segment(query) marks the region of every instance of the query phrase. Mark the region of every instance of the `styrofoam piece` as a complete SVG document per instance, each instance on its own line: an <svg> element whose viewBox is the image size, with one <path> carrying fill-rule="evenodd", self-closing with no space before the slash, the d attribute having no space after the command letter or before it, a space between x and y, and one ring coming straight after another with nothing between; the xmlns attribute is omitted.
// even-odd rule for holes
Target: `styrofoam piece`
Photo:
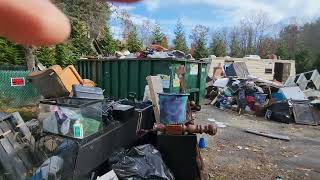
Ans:
<svg viewBox="0 0 320 180"><path fill-rule="evenodd" d="M287 87L281 88L279 89L279 93L281 93L287 98L285 99L292 100L308 100L303 91L297 86L295 87Z"/></svg>
<svg viewBox="0 0 320 180"><path fill-rule="evenodd" d="M214 122L217 121L213 118L208 118L208 121Z"/></svg>
<svg viewBox="0 0 320 180"><path fill-rule="evenodd" d="M100 177L96 177L98 178L95 180L118 180L118 178L115 172L113 171L115 170L112 170L110 171L104 175Z"/></svg>
<svg viewBox="0 0 320 180"><path fill-rule="evenodd" d="M316 88L316 89L320 90L320 75L318 71L319 70L314 70L314 71L310 79L314 84Z"/></svg>
<svg viewBox="0 0 320 180"><path fill-rule="evenodd" d="M309 82L304 74L301 74L298 79L297 82L296 82L302 91L305 90L308 84L308 82Z"/></svg>
<svg viewBox="0 0 320 180"><path fill-rule="evenodd" d="M222 79L218 79L214 82L213 86L217 87L221 87L222 88L226 87L229 81L229 78L220 78Z"/></svg>
<svg viewBox="0 0 320 180"><path fill-rule="evenodd" d="M298 85L296 84L295 81L296 76L290 76L287 80L284 85L284 87L293 87Z"/></svg>
<svg viewBox="0 0 320 180"><path fill-rule="evenodd" d="M308 89L304 91L305 96L308 97L320 97L320 90Z"/></svg>

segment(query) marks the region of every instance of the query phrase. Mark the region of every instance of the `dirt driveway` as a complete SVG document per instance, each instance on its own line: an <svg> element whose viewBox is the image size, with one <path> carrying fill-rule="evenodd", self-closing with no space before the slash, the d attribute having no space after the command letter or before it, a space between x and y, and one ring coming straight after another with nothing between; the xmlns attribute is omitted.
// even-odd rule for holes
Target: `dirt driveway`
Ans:
<svg viewBox="0 0 320 180"><path fill-rule="evenodd" d="M212 137L204 135L207 147L202 153L209 172L210 179L274 179L316 179L320 179L320 126L315 127L292 124L284 124L271 121L258 117L247 115L240 116L232 111L225 111L209 106L203 105L201 111L195 114L196 122L202 124L210 123L207 118L213 118L215 121L224 123L226 127L218 129L218 134ZM288 135L291 139L289 142L267 138L247 133L242 130L249 128L263 131Z"/></svg>

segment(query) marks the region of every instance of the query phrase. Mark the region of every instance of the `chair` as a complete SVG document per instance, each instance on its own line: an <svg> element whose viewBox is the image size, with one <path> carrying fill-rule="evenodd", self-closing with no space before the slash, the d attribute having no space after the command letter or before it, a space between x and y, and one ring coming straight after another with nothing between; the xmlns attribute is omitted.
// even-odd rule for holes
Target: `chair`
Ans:
<svg viewBox="0 0 320 180"><path fill-rule="evenodd" d="M33 85L44 98L55 98L60 97L69 96L72 91L72 85L81 85L89 87L95 87L96 84L92 81L87 79L82 79L73 65L70 65L63 69L58 65L55 65L43 71L39 71L31 72L28 76L29 82Z"/></svg>

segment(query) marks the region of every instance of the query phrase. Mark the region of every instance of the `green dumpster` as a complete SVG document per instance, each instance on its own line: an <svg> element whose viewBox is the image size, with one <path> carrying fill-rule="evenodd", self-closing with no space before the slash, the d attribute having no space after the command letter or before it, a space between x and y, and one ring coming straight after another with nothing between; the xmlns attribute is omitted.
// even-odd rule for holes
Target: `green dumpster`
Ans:
<svg viewBox="0 0 320 180"><path fill-rule="evenodd" d="M97 83L98 86L105 90L105 95L117 98L127 98L130 92L136 93L137 99L142 100L144 95L145 86L147 85L146 77L150 75L154 76L161 75L165 93L166 92L179 92L180 86L178 77L176 73L176 69L181 66L184 66L186 71L185 78L187 93L190 93L190 99L195 101L197 104L201 104L204 98L205 92L205 82L207 75L208 63L201 61L180 60L170 59L90 59L88 60L79 60L77 63L77 69L82 78L90 79Z"/></svg>

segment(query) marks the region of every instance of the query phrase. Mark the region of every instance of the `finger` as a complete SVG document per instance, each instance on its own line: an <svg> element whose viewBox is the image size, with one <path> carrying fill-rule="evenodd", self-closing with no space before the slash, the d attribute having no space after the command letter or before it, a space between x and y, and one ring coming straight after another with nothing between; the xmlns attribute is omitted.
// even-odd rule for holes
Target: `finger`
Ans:
<svg viewBox="0 0 320 180"><path fill-rule="evenodd" d="M3 36L17 43L28 45L50 45L58 43L63 41L69 36L70 32L70 24L68 18L54 5L48 0L0 0L0 36Z"/></svg>

